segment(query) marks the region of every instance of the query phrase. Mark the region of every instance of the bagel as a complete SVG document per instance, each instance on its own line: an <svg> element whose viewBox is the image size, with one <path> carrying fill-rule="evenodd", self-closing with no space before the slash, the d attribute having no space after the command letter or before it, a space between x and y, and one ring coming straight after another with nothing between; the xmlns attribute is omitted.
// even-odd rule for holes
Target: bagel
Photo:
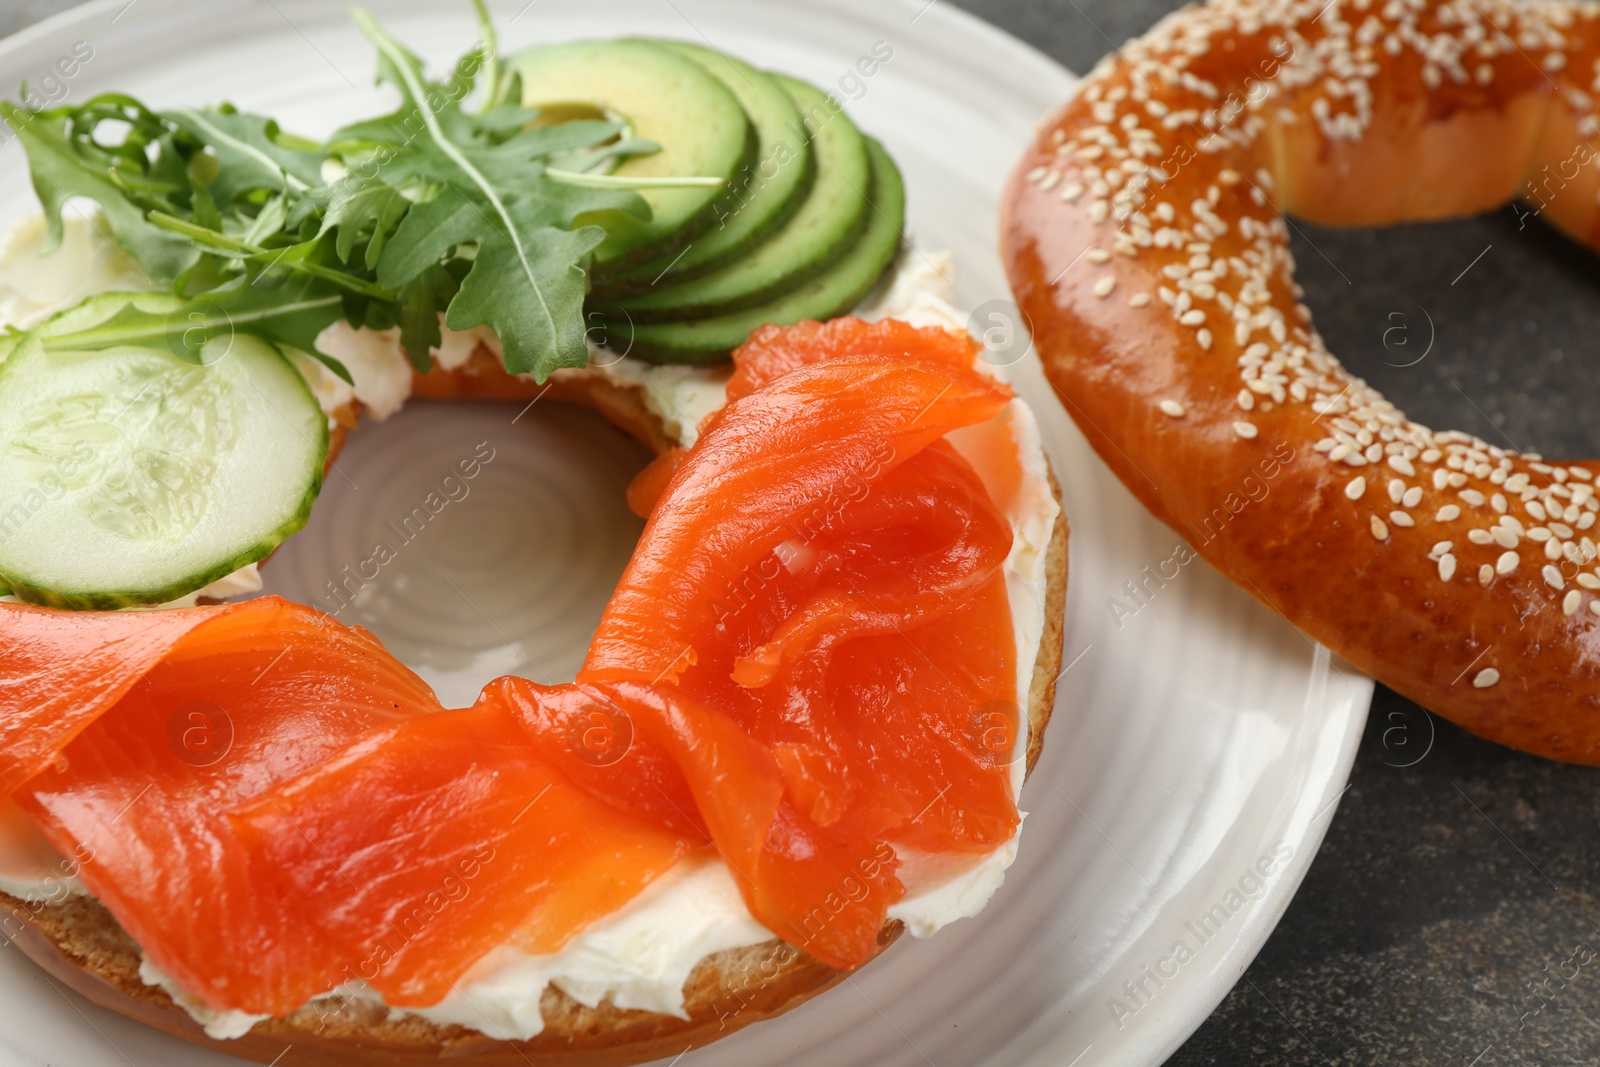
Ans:
<svg viewBox="0 0 1600 1067"><path fill-rule="evenodd" d="M0 922L8 939L50 974L96 1003L195 1043L266 1063L298 1064L403 1063L462 1057L481 1064L566 1063L600 1067L672 1056L788 1010L842 980L849 973L779 939L713 952L698 961L683 988L682 1016L618 1007L609 999L585 1005L554 984L545 987L539 1005L543 1030L526 1040L501 1040L471 1027L390 1009L368 997L323 996L284 1017L245 1022L241 1036L220 1038L219 1019L151 972L140 948L104 905L85 893L57 894L44 900L0 892ZM461 344L426 373L408 372L403 393L426 398L548 399L589 406L660 454L693 443L698 427L682 410L664 402L653 371L617 364L600 352L590 368L557 371L546 385L506 373L491 343ZM1040 753L1060 665L1067 558L1067 523L1052 513L1040 563L1042 627L1032 647L1016 650L1032 667L1026 687L1023 770L1030 772ZM356 373L357 389L342 389L309 361L297 361L320 397L333 429L329 464L365 409L385 416L398 407L392 373L405 364L397 349L382 357L383 373L354 352L339 352ZM1035 440L1017 440L1016 448L1036 453L1053 499L1059 503L1060 490ZM875 956L906 929L893 918L879 931ZM694 370L720 388L728 372Z"/></svg>
<svg viewBox="0 0 1600 1067"><path fill-rule="evenodd" d="M1285 213L1327 225L1371 226L1480 213L1520 196L1574 241L1600 248L1600 138L1594 94L1600 67L1600 6L1572 3L1219 0L1182 9L1099 65L1041 130L1018 164L1004 197L1001 253L1054 390L1097 452L1136 497L1222 572L1312 637L1391 688L1485 738L1547 757L1600 765L1600 575L1595 537L1597 461L1550 462L1411 421L1328 352L1296 285Z"/></svg>

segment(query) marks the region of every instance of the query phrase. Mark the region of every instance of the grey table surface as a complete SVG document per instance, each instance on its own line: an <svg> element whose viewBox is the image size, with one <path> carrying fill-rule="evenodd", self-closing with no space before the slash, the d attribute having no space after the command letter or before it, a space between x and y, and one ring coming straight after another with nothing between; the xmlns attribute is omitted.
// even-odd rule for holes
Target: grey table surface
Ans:
<svg viewBox="0 0 1600 1067"><path fill-rule="evenodd" d="M1538 1067L1600 1064L1600 967L1574 968L1574 952L1600 953L1600 771L1543 761L1478 740L1380 686L1346 794L1304 883L1271 939L1231 993L1168 1063L1170 1067L1236 1064L1440 1067ZM1553 457L1600 455L1600 358L1600 275L1594 255L1505 210L1475 219L1374 231L1297 227L1294 250L1318 327L1345 363L1420 420ZM959 0L962 6L1080 72L1177 5L1173 0ZM0 0L0 36L73 5L63 0Z"/></svg>

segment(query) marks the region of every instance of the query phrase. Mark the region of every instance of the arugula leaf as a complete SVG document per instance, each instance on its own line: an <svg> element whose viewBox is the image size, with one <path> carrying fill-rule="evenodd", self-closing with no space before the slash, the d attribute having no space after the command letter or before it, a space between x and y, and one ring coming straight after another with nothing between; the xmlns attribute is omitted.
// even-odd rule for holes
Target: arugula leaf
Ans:
<svg viewBox="0 0 1600 1067"><path fill-rule="evenodd" d="M412 206L411 201L399 190L381 181L350 175L329 188L328 202L322 220L320 235L336 230L335 249L340 260L348 263L358 240L365 238L364 266L369 270L375 270L388 240Z"/></svg>
<svg viewBox="0 0 1600 1067"><path fill-rule="evenodd" d="M211 195L219 205L228 206L239 194L256 189L301 193L321 183L320 166L325 157L322 152L291 149L280 144L278 124L274 120L238 112L232 109L202 110L178 108L160 114L214 152L218 166L216 177L208 184Z"/></svg>
<svg viewBox="0 0 1600 1067"><path fill-rule="evenodd" d="M632 192L579 189L550 181L534 163L537 154L579 147L576 138L615 124L577 123L529 129L497 144L483 125L456 109L435 111L419 59L383 31L369 13L358 8L352 16L379 53L379 77L397 86L412 114L405 120L367 126L369 137L393 136L415 118L423 132L405 141L391 161L408 177L422 176L445 184L445 190L407 213L378 262L379 284L402 285L464 243L477 244L476 260L446 311L446 325L461 330L488 324L499 333L506 370L545 379L555 368L585 366L588 358L582 313L588 278L583 268L606 234L599 227L567 228L583 212L613 208L648 213L644 200Z"/></svg>
<svg viewBox="0 0 1600 1067"><path fill-rule="evenodd" d="M530 373L541 383L557 368L586 366L589 358L582 310L587 277L578 264L603 242L606 231L595 225L572 231L550 227L535 232L536 241L530 247L517 247L506 237L493 237L480 246L474 264L446 312L446 325L459 332L485 325L492 327L500 338L505 367L511 374ZM530 301L525 271L540 279ZM523 205L512 206L513 217Z"/></svg>
<svg viewBox="0 0 1600 1067"><path fill-rule="evenodd" d="M432 369L431 350L441 344L440 314L457 289L455 281L442 266L435 265L426 269L401 288L399 321L402 347L414 369L425 374Z"/></svg>
<svg viewBox="0 0 1600 1067"><path fill-rule="evenodd" d="M118 246L132 257L155 282L171 282L198 259L199 251L190 243L149 223L141 209L132 203L107 172L83 167L66 135L63 112L31 112L7 102L0 102L0 116L9 124L27 151L34 188L43 208L47 226L46 253L58 248L63 234L62 209L73 196L95 199Z"/></svg>

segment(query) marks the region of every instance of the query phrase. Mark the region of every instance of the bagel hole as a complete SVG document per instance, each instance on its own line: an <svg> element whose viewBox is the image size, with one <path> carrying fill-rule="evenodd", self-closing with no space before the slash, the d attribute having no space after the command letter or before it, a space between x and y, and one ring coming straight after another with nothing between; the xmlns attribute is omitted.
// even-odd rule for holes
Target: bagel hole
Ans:
<svg viewBox="0 0 1600 1067"><path fill-rule="evenodd" d="M651 459L651 450L588 409L562 403L418 400L385 422L367 420L349 438L307 522L262 568L264 591L323 610L344 623L370 628L394 655L429 682L447 707L470 705L484 684L507 673L546 683L570 682L582 662L604 609L644 527L624 501L627 484Z"/></svg>
<svg viewBox="0 0 1600 1067"><path fill-rule="evenodd" d="M1370 382L1411 418L1435 430L1460 429L1495 445L1563 460L1600 455L1600 424L1593 419L1595 396L1600 395L1600 362L1592 358L1595 337L1600 336L1600 278L1595 253L1534 218L1525 207L1509 207L1480 217L1375 229L1329 229L1294 220L1291 233L1299 283L1328 347L1353 374Z"/></svg>

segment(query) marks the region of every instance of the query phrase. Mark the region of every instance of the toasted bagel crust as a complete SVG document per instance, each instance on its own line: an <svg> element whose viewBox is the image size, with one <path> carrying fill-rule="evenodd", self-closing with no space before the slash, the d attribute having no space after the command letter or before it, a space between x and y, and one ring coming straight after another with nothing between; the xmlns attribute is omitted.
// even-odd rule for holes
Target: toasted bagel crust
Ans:
<svg viewBox="0 0 1600 1067"><path fill-rule="evenodd" d="M369 1002L329 998L282 1018L260 1022L243 1038L214 1040L163 990L141 981L139 948L98 900L80 895L46 906L0 893L0 928L22 952L58 980L97 1004L183 1039L239 1057L283 1067L362 1067L464 1061L478 1067L617 1067L677 1056L761 1020L775 1017L833 986L851 973L825 965L779 939L702 958L684 985L686 1020L658 1013L615 1008L608 1000L590 1009L551 985L542 995L543 1032L529 1041L501 1041L460 1026L442 1026L412 1015L396 1016ZM646 404L644 387L592 370L557 371L549 390L506 374L495 357L481 347L463 368L415 376L414 395L433 398L557 399L595 408L620 428L660 451L677 442ZM1028 695L1027 769L1030 774L1039 756L1053 704L1062 651L1069 531L1065 513L1057 516L1047 554L1045 620ZM890 920L879 933L879 954L903 933L903 925ZM353 411L335 417L341 427L354 425ZM1061 490L1052 470L1048 476L1058 504ZM329 462L346 434L337 431Z"/></svg>

